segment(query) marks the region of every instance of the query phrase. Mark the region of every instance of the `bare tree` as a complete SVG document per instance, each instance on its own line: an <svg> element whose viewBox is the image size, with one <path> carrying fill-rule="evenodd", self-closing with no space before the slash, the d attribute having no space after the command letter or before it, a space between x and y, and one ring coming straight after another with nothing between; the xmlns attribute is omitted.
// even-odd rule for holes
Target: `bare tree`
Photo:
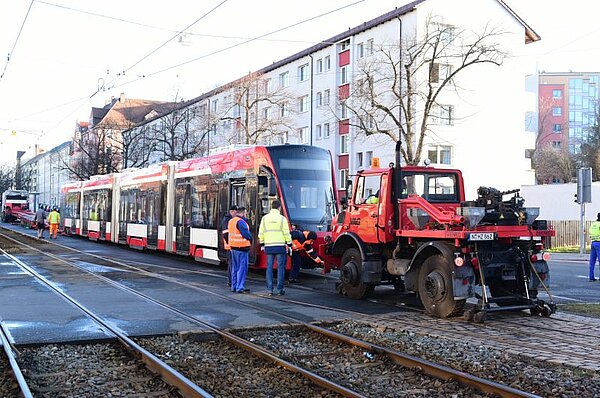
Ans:
<svg viewBox="0 0 600 398"><path fill-rule="evenodd" d="M198 155L205 152L207 144L206 139L209 133L205 122L194 106L185 106L175 107L174 104L174 109L160 119L150 136L154 146L154 151L157 155L159 161L178 160L184 160Z"/></svg>
<svg viewBox="0 0 600 398"><path fill-rule="evenodd" d="M115 148L113 141L113 132L111 128L100 127L88 130L84 132L76 132L73 138L73 149L70 161L63 162L66 169L76 178L80 180L85 180L94 175L103 174L107 174L119 171L121 166L122 158L119 148Z"/></svg>
<svg viewBox="0 0 600 398"><path fill-rule="evenodd" d="M0 168L0 192L5 192L3 191L11 189L14 185L15 181L15 168L3 164Z"/></svg>
<svg viewBox="0 0 600 398"><path fill-rule="evenodd" d="M536 170L536 177L538 184L559 183L563 183L570 182L574 172L573 160L567 151L553 148L548 146L545 146L537 149L534 156L534 163Z"/></svg>
<svg viewBox="0 0 600 398"><path fill-rule="evenodd" d="M455 83L457 77L473 67L482 64L501 65L507 54L502 50L498 40L503 32L487 26L479 32L471 32L446 24L430 16L425 25L425 31L420 35L415 34L399 43L385 44L373 50L373 54L362 61L355 75L355 83L348 99L341 104L349 110L350 124L358 128L359 132L366 135L383 134L395 142L402 140L401 154L406 164L414 165L420 162L423 145L431 124L438 122L451 122L453 109L439 103L438 98L445 89L459 90Z"/></svg>
<svg viewBox="0 0 600 398"><path fill-rule="evenodd" d="M285 89L260 73L249 73L248 75L226 86L226 91L233 93L229 100L220 111L219 119L233 126L231 135L227 138L230 143L253 144L270 142L272 138L280 136L282 131L293 130L291 115L295 112L295 99Z"/></svg>

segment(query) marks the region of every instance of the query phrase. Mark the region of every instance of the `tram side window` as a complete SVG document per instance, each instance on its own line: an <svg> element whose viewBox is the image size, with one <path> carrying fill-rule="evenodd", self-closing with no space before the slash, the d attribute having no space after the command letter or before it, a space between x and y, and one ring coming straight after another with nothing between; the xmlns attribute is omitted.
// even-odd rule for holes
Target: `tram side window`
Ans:
<svg viewBox="0 0 600 398"><path fill-rule="evenodd" d="M196 179L192 195L192 227L199 228L216 228L216 204L218 191L216 185L212 183L209 176L198 176Z"/></svg>
<svg viewBox="0 0 600 398"><path fill-rule="evenodd" d="M64 209L65 213L63 217L72 218L78 217L79 213L79 202L80 194L76 192L77 193L68 193L66 196L66 203Z"/></svg>
<svg viewBox="0 0 600 398"><path fill-rule="evenodd" d="M245 190L245 185L232 185L231 190L231 204L239 207L242 206L246 207L246 204L244 200L245 196L244 194Z"/></svg>
<svg viewBox="0 0 600 398"><path fill-rule="evenodd" d="M111 212L110 202L111 192L110 190L104 190L98 193L97 202L97 208L98 220L103 221L109 221Z"/></svg>
<svg viewBox="0 0 600 398"><path fill-rule="evenodd" d="M120 203L119 220L122 222L128 222L129 197L130 193L129 194L129 190L122 190L121 192Z"/></svg>

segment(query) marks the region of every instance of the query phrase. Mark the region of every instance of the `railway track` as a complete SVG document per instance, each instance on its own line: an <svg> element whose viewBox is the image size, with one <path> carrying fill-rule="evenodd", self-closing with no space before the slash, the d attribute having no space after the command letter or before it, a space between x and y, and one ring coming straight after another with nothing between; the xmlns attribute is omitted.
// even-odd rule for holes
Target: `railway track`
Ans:
<svg viewBox="0 0 600 398"><path fill-rule="evenodd" d="M332 330L308 323L284 314L226 295L211 291L194 283L181 282L176 279L111 260L98 261L98 256L91 254L96 258L95 263L106 261L150 277L161 279L167 282L186 286L240 305L262 311L267 311L291 323L299 324L308 331L319 334L323 338L337 341L337 343L379 356L389 362L402 367L405 372L414 373L413 369L418 368L428 377L433 377L443 380L457 380L460 384L475 388L482 392L510 397L530 397L535 395L437 364L401 353L394 350L338 333ZM84 267L73 264L69 261L55 255L10 238L5 234L1 234L5 239L9 239L26 247L30 250L35 250L61 263L91 274L107 283L153 302L157 305L179 314L181 317L206 327L222 338L255 354L275 362L279 365L303 375L316 384L347 396L356 396L371 395L369 391L362 391L356 392L346 386L334 385L322 376L305 369L285 360L268 350L231 333L217 328L208 322L199 319L137 291L114 281L106 277L89 271ZM374 374L370 377L381 377L380 368L373 367ZM379 391L374 395L380 395Z"/></svg>
<svg viewBox="0 0 600 398"><path fill-rule="evenodd" d="M543 360L549 360L595 370L600 369L600 357L595 349L595 344L590 342L590 338L600 338L600 322L596 325L577 323L571 319L562 319L560 314L556 314L551 318L531 317L522 313L500 314L490 317L485 325L476 325L458 318L447 320L434 320L422 310L415 307L397 304L388 300L370 300L381 305L391 306L404 313L410 312L410 316L402 315L401 319L396 319L397 315L389 316L375 316L355 311L345 311L351 317L362 317L366 320L406 330L430 334L461 341L467 333L478 344L489 345L492 341L496 347ZM131 265L135 264L167 271L170 275L179 273L204 275L226 280L222 273L204 270L185 270L143 262L110 258L105 258L108 264L114 262ZM306 291L318 291L325 294L335 294L321 289L296 285L291 288ZM281 301L292 302L296 304L310 305L314 304L291 300L287 298L276 298ZM344 311L337 308L324 305L316 305L317 308L339 311ZM260 284L264 281L250 277L249 279ZM519 339L519 348L515 347L514 340ZM60 246L66 249L73 250L67 246ZM554 343L549 346L548 341Z"/></svg>
<svg viewBox="0 0 600 398"><path fill-rule="evenodd" d="M209 393L199 387L154 355L144 349L116 328L78 302L59 288L53 283L13 255L0 248L0 254L36 279L49 289L53 291L65 300L79 309L95 322L115 336L120 346L121 354L126 355L138 363L133 365L139 368L141 363L146 368L146 372L136 372L136 376L142 378L143 384L139 386L144 389L134 389L133 392L160 396L177 396L177 394L171 393L170 390L179 390L184 397L212 397ZM19 386L23 394L31 394L23 377L23 373L19 368L16 359L14 361L9 357L13 371L19 382ZM42 385L55 384L52 380L56 372L51 372L44 374L36 373L31 376L37 380L46 379L47 383L42 382ZM65 390L65 385L56 388L40 387L36 390L40 395ZM145 381L154 379L155 374L159 374L165 383L148 383ZM112 380L113 384L129 385L129 380L125 379ZM103 367L105 371L110 372L112 364L108 364L109 368ZM116 363L122 363L122 357L117 357ZM112 357L119 356L113 352ZM2 345L6 347L4 340Z"/></svg>

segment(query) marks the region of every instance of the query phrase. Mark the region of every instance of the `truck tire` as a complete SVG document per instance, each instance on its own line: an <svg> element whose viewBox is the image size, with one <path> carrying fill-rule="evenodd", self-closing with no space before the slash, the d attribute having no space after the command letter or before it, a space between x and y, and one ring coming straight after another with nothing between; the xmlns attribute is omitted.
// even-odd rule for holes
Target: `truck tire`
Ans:
<svg viewBox="0 0 600 398"><path fill-rule="evenodd" d="M466 300L455 300L453 292L453 283L452 276L448 262L442 255L434 255L426 259L420 268L418 282L418 293L421 301L427 312L438 317L443 318L454 316L461 312Z"/></svg>
<svg viewBox="0 0 600 398"><path fill-rule="evenodd" d="M372 293L375 287L362 282L362 258L358 249L350 248L345 251L342 257L341 264L341 273L340 277L341 283L341 293L351 298L360 299Z"/></svg>

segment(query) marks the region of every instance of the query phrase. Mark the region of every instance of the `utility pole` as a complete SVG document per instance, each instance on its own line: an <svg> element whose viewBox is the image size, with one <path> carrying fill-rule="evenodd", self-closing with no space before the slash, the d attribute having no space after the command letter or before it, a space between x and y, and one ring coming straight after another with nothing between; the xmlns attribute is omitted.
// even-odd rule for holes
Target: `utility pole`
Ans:
<svg viewBox="0 0 600 398"><path fill-rule="evenodd" d="M580 254L585 254L586 243L585 230L585 203L591 203L591 194L592 172L592 168L579 168L577 176L577 192L575 195L576 199L575 201L580 204Z"/></svg>

